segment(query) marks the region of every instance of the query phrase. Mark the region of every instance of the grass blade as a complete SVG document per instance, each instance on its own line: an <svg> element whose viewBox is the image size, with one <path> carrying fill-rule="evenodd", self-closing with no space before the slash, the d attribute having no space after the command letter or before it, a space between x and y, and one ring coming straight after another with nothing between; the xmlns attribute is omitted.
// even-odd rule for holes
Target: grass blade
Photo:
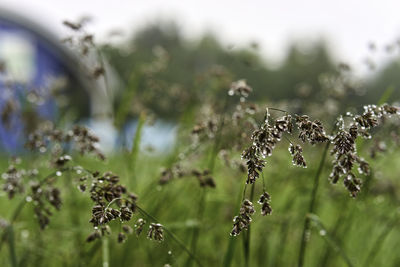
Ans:
<svg viewBox="0 0 400 267"><path fill-rule="evenodd" d="M345 252L333 238L328 232L322 223L317 215L313 214L308 214L307 216L310 220L311 221L315 223L317 227L324 234L320 234L328 244L335 251L341 256L346 263L348 267L354 267L354 266L351 261L347 254Z"/></svg>

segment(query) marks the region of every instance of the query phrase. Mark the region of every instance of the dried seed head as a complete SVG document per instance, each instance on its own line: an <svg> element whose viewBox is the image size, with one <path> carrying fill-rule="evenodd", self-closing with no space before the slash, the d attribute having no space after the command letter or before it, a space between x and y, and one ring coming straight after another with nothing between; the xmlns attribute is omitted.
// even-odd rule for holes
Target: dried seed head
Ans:
<svg viewBox="0 0 400 267"><path fill-rule="evenodd" d="M359 166L358 170L360 174L369 175L370 173L370 167L368 162L367 162L362 158L357 158L357 163L358 161Z"/></svg>
<svg viewBox="0 0 400 267"><path fill-rule="evenodd" d="M131 218L133 213L132 212L128 207L122 207L120 211L121 211L121 215L120 217L122 221L129 221Z"/></svg>
<svg viewBox="0 0 400 267"><path fill-rule="evenodd" d="M97 239L101 237L100 232L97 230L96 230L88 236L86 240L88 242L92 242Z"/></svg>
<svg viewBox="0 0 400 267"><path fill-rule="evenodd" d="M242 153L242 158L248 160L246 161L247 169L247 179L245 183L250 184L254 183L259 176L259 174L265 166L265 161L260 159L259 158L257 154L257 148L254 144L253 146L251 146Z"/></svg>
<svg viewBox="0 0 400 267"><path fill-rule="evenodd" d="M302 153L303 151L302 147L299 145L293 146L295 145L291 144L290 143L289 150L290 153L293 157L292 161L293 165L302 167L306 168L307 166L304 158Z"/></svg>
<svg viewBox="0 0 400 267"><path fill-rule="evenodd" d="M237 81L232 83L231 86L231 87L228 93L230 96L237 95L238 95L245 98L252 92L252 88L251 87L247 85L246 80L239 80Z"/></svg>
<svg viewBox="0 0 400 267"><path fill-rule="evenodd" d="M163 233L163 227L161 224L157 223L151 223L149 227L149 230L147 236L149 239L153 239L160 242L164 240Z"/></svg>
<svg viewBox="0 0 400 267"><path fill-rule="evenodd" d="M268 215L272 213L272 208L270 204L270 195L266 192L264 192L260 197L258 201L258 203L262 205L261 212L261 213L263 216Z"/></svg>
<svg viewBox="0 0 400 267"><path fill-rule="evenodd" d="M122 230L127 234L132 234L133 233L133 229L129 226L127 225L123 225Z"/></svg>
<svg viewBox="0 0 400 267"><path fill-rule="evenodd" d="M358 193L361 190L360 185L361 187L361 180L355 177L356 176L352 173L350 173L345 177L344 182L344 184L347 189L352 197L356 197Z"/></svg>
<svg viewBox="0 0 400 267"><path fill-rule="evenodd" d="M255 210L253 204L247 199L246 198L243 202L239 212L239 215L234 217L233 222L233 229L232 229L230 234L231 236L235 236L239 235L242 230L245 229L247 230L252 220L251 217L255 212Z"/></svg>
<svg viewBox="0 0 400 267"><path fill-rule="evenodd" d="M118 243L124 243L126 241L127 237L123 232L120 232L118 235Z"/></svg>
<svg viewBox="0 0 400 267"><path fill-rule="evenodd" d="M325 130L321 122L317 120L311 121L307 115L301 115L303 116L296 115L295 119L299 130L299 138L304 142L308 141L312 144L320 143L329 141L329 139L325 132Z"/></svg>
<svg viewBox="0 0 400 267"><path fill-rule="evenodd" d="M143 230L146 223L146 221L144 219L140 218L139 218L134 226L135 228L136 235L139 236Z"/></svg>

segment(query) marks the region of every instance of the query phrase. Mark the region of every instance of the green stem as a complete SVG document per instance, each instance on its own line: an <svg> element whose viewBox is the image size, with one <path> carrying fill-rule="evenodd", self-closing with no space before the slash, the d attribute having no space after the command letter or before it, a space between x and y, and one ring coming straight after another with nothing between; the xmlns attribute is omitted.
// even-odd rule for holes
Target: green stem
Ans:
<svg viewBox="0 0 400 267"><path fill-rule="evenodd" d="M146 113L142 112L139 117L139 118L135 134L133 140L132 149L129 157L127 158L129 159L128 168L130 173L130 177L128 181L129 188L131 189L135 187L137 179L135 178L137 177L136 173L137 159L140 149L141 138L143 130L143 127L146 121Z"/></svg>
<svg viewBox="0 0 400 267"><path fill-rule="evenodd" d="M308 214L307 217L314 222L319 229L325 233L321 235L323 238L331 248L341 256L346 263L348 267L354 267L350 259L343 249L340 246L337 241L333 239L332 235L328 232L323 224L320 220L318 216L314 214Z"/></svg>
<svg viewBox="0 0 400 267"><path fill-rule="evenodd" d="M319 165L316 174L315 173L313 188L311 194L311 198L308 210L308 212L306 213L310 214L314 213L317 195L319 184L320 175L321 175L327 154L330 145L329 141L325 146ZM298 267L303 267L304 263L304 258L308 241L308 237L310 230L311 225L310 224L310 219L307 215L304 222L304 223L300 247L298 262Z"/></svg>
<svg viewBox="0 0 400 267"><path fill-rule="evenodd" d="M109 254L110 256L109 247L109 240L107 236L104 236L102 239L102 267L108 267L110 266L109 261Z"/></svg>
<svg viewBox="0 0 400 267"><path fill-rule="evenodd" d="M181 240L173 233L167 228L163 225L163 228L166 233L185 251L191 259L192 259L201 267L203 266L199 260L193 253L193 252L189 250ZM139 211L142 215L147 217L151 220L157 223L159 223L159 222L155 217L148 213L140 207L138 206L136 206Z"/></svg>
<svg viewBox="0 0 400 267"><path fill-rule="evenodd" d="M202 188L201 199L200 197L199 204L198 216L198 220L200 223L204 215L205 210L206 194L207 193L205 188ZM193 230L192 238L190 247L194 254L195 253L196 253L197 248L197 244L200 231L200 230L199 226L196 226ZM191 259L190 257L186 263L186 266L191 266Z"/></svg>
<svg viewBox="0 0 400 267"><path fill-rule="evenodd" d="M15 244L13 226L11 225L9 225L6 230L8 233L8 240L10 256L10 263L12 267L17 267L18 265L18 263L15 250Z"/></svg>
<svg viewBox="0 0 400 267"><path fill-rule="evenodd" d="M373 244L373 245L368 254L368 256L365 261L363 266L367 267L371 265L375 259L376 255L378 255L379 250L382 248L382 245L385 240L389 235L392 230L398 226L398 219L397 219L393 221L393 222L386 226L382 233L380 235Z"/></svg>
<svg viewBox="0 0 400 267"><path fill-rule="evenodd" d="M244 249L245 263L245 267L247 267L249 266L250 254L250 248L251 230L251 225L249 225L248 230L247 230L245 235L243 235L244 241L243 240ZM253 183L251 187L250 197L250 201L252 202L254 197L255 183Z"/></svg>
<svg viewBox="0 0 400 267"><path fill-rule="evenodd" d="M218 152L220 145L222 135L222 131L225 123L225 120L223 114L221 117L221 120L212 150L211 154L208 168L211 174L213 173ZM204 216L205 211L206 195L207 192L205 188L202 191L202 195L199 202L199 207L198 214L197 218L200 223ZM191 250L196 253L200 230L199 227L194 228L192 235ZM225 112L228 101L227 97L223 106L222 114ZM188 267L192 266L191 265L192 259L190 257L184 266Z"/></svg>

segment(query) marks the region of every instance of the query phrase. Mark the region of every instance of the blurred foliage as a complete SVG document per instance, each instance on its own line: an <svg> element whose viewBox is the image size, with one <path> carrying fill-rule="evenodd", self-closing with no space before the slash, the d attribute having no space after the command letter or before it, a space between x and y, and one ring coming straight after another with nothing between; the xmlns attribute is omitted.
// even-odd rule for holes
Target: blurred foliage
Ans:
<svg viewBox="0 0 400 267"><path fill-rule="evenodd" d="M203 103L211 100L216 101L223 99L230 82L244 78L256 90L249 99L258 102L292 101L300 109L306 109L309 104L314 103L323 104L327 97L333 97L341 109L347 105L360 106L366 102L375 103L389 86L400 87L399 70L399 64L396 60L374 76L367 77L367 83L355 79L350 66L338 63L332 56L323 40L313 43L292 43L282 63L278 66L270 67L268 60L262 57L257 43L252 43L248 46L236 47L223 45L215 34L207 32L195 40L187 39L174 22L161 22L147 25L136 33L126 42L120 45L106 45L101 48L122 80L124 85L115 99L114 105L117 115L120 106L130 106L129 114L137 117L143 109L149 109L158 117L170 120L177 120L180 114L189 107L194 109ZM341 65L347 73L348 81L341 81L341 87L337 85ZM400 97L400 93L398 88L391 98L395 100ZM219 78L219 85L213 78ZM331 87L325 81L329 80Z"/></svg>
<svg viewBox="0 0 400 267"><path fill-rule="evenodd" d="M316 93L319 87L318 74L335 71L334 65L324 43L318 43L306 51L301 49L296 44L292 45L284 62L279 68L275 69L268 68L258 50L257 45L253 43L250 47L236 48L223 46L215 35L207 32L197 40L191 41L185 38L174 23L149 25L137 33L124 46L104 46L103 50L113 66L119 74L126 85L126 90L136 92L133 103L140 103L155 112L158 116L168 119L176 119L180 112L189 106L198 105L211 96L217 99L223 98L230 83L234 80L244 78L256 89L252 99L273 101L272 100L290 99L298 97L312 101L317 97ZM217 76L225 75L230 78L226 83L225 87L213 85L209 78L210 73ZM118 106L123 100L124 93L122 90L114 105ZM298 90L303 85L307 85L310 89L302 92ZM136 81L131 81L134 76Z"/></svg>

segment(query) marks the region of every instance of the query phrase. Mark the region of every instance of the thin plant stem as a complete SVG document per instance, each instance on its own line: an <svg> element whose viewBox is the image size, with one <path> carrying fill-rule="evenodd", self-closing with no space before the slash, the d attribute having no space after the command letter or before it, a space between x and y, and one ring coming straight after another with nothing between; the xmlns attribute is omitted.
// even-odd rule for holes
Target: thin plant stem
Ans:
<svg viewBox="0 0 400 267"><path fill-rule="evenodd" d="M249 225L245 235L243 235L244 241L243 243L244 247L245 265L245 267L249 267L250 255L251 250L250 252L251 229L251 225ZM253 183L251 187L250 197L250 201L252 202L254 197L255 183Z"/></svg>
<svg viewBox="0 0 400 267"><path fill-rule="evenodd" d="M132 148L128 158L129 161L127 165L130 175L128 182L129 188L131 189L135 187L137 182L137 176L136 174L137 170L137 166L138 156L140 149L141 140L143 132L144 125L146 121L146 113L142 112L139 117L139 118L135 134L133 140Z"/></svg>
<svg viewBox="0 0 400 267"><path fill-rule="evenodd" d="M203 266L199 260L193 253L193 252L188 249L185 245L176 235L163 225L163 228L166 233L186 252L190 258L191 258L199 265L197 266L203 267ZM159 223L159 221L153 216L145 211L145 210L138 206L136 206L139 211L142 215L147 217L153 221L157 223Z"/></svg>
<svg viewBox="0 0 400 267"><path fill-rule="evenodd" d="M236 247L236 238L231 236L229 240L229 241L228 247L225 253L222 266L225 267L230 267L231 264L234 256L234 251ZM239 190L239 193L237 197L237 206L240 207L240 206L243 201L242 196L243 198L242 191L243 190ZM243 187L246 187L246 184L244 184Z"/></svg>
<svg viewBox="0 0 400 267"><path fill-rule="evenodd" d="M107 236L103 236L102 241L102 267L108 267L110 266L109 261L110 256L109 245L109 238Z"/></svg>
<svg viewBox="0 0 400 267"><path fill-rule="evenodd" d="M222 132L225 122L224 113L226 109L228 102L228 98L226 96L222 111L221 119L215 139L215 141L212 149L209 163L208 168L211 174L213 173L220 143L221 142ZM201 222L204 216L206 199L207 192L205 188L203 188L201 197L199 203L199 208L197 214L198 214L197 219ZM199 226L193 229L191 245L191 250L196 254L198 240L200 231ZM190 267L192 259L190 257L184 266Z"/></svg>
<svg viewBox="0 0 400 267"><path fill-rule="evenodd" d="M207 193L205 188L202 188L201 196L199 201L198 220L201 221L204 215L205 210L206 194ZM192 238L190 247L194 254L195 253L196 253L197 248L197 244L200 230L199 227L195 227L197 228L194 228ZM191 266L191 259L190 257L186 263L186 266Z"/></svg>
<svg viewBox="0 0 400 267"><path fill-rule="evenodd" d="M265 173L261 172L262 180L263 188L263 192L265 192L266 188L265 183L264 174Z"/></svg>
<svg viewBox="0 0 400 267"><path fill-rule="evenodd" d="M269 107L267 107L267 110L272 110L281 112L288 113L287 111L281 109Z"/></svg>
<svg viewBox="0 0 400 267"><path fill-rule="evenodd" d="M341 256L346 263L348 267L354 267L354 266L351 261L347 254L345 252L333 238L331 234L327 231L325 227L322 223L317 215L313 214L309 214L306 216L316 224L316 225L324 234L321 235L323 238L331 248Z"/></svg>
<svg viewBox="0 0 400 267"><path fill-rule="evenodd" d="M389 235L392 230L398 226L398 219L396 219L388 225L387 225L383 231L378 237L374 243L368 254L367 253L368 256L365 261L363 266L367 267L371 265L374 261L379 251L382 247L383 242L384 242Z"/></svg>
<svg viewBox="0 0 400 267"><path fill-rule="evenodd" d="M329 141L325 146L322 155L318 168L315 174L313 188L311 194L311 198L308 210L308 212L306 213L310 214L314 213L315 208L318 189L319 185L319 181L324 165L327 154L330 145ZM310 223L310 219L307 215L304 222L303 230L301 238L300 248L298 262L298 267L303 267L305 254L308 241L308 235L310 231L311 224Z"/></svg>
<svg viewBox="0 0 400 267"><path fill-rule="evenodd" d="M7 228L8 236L8 240L10 256L10 263L12 267L16 267L18 266L17 255L16 257L15 247L14 230L12 225L9 225Z"/></svg>

